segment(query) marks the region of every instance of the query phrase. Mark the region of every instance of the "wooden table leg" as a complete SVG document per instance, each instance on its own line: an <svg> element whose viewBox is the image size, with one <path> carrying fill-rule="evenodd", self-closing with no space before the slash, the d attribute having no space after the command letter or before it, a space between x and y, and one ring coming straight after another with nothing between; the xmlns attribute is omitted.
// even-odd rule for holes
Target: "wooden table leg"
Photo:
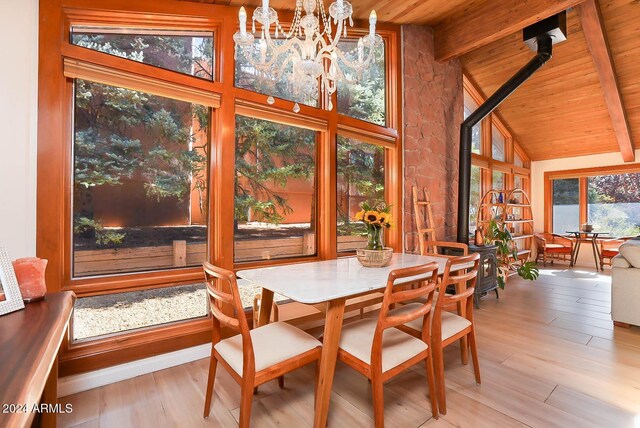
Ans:
<svg viewBox="0 0 640 428"><path fill-rule="evenodd" d="M333 381L342 326L345 307L345 298L334 300L327 302L324 332L323 346L320 364L316 396L314 423L314 428L322 428L326 427Z"/></svg>
<svg viewBox="0 0 640 428"><path fill-rule="evenodd" d="M265 288L262 288L260 305L258 323L257 327L265 325L269 323L270 321L272 306L273 304L274 292Z"/></svg>

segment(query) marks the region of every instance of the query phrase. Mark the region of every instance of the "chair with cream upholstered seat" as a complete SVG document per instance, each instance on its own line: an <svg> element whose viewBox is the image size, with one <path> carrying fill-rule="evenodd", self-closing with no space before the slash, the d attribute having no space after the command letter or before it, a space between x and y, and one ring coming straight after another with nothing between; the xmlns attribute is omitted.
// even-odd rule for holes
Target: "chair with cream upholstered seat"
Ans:
<svg viewBox="0 0 640 428"><path fill-rule="evenodd" d="M478 271L479 257L478 252L467 256L452 257L448 259L435 304L431 327L431 343L434 362L436 380L438 387L438 409L440 413L446 414L446 405L444 373L443 348L458 340L460 341L462 363L467 365L468 359L467 347L471 350L476 382L481 383L473 317L473 298ZM415 337L423 337L425 326L414 319L398 328L404 332L410 333ZM401 316L418 308L420 303L411 303L392 310L393 315ZM448 286L455 287L455 295L447 294L446 290ZM457 314L445 311L445 308L457 308ZM463 266L466 268L452 272L452 268Z"/></svg>
<svg viewBox="0 0 640 428"><path fill-rule="evenodd" d="M424 334L418 339L393 327L415 320L419 323L430 323L435 289L437 285L437 264L433 262L426 265L400 269L390 272L385 290L382 304L378 318L360 320L343 326L339 347L338 358L371 380L373 397L375 427L384 427L384 414L383 383L419 362L424 361L427 369L429 391L433 417L438 418L437 402L429 335L429 329L424 329ZM394 317L389 313L392 305L409 301L422 297L426 298L424 303L420 303L415 309Z"/></svg>
<svg viewBox="0 0 640 428"><path fill-rule="evenodd" d="M203 265L213 322L212 347L209 374L205 400L204 417L209 416L217 366L219 361L231 375L241 385L241 397L239 426L243 428L249 427L252 398L255 387L305 365L318 361L321 355L322 345L316 338L293 326L282 322L274 322L250 331L239 294L236 277L233 272L222 269L205 262ZM222 325L240 333L221 341L221 329ZM223 305L232 310L233 316L223 312Z"/></svg>

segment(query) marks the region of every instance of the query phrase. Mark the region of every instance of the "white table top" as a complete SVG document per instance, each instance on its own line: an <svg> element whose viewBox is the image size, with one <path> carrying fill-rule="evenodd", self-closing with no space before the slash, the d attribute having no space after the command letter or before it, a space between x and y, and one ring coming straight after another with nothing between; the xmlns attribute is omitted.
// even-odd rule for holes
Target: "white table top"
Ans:
<svg viewBox="0 0 640 428"><path fill-rule="evenodd" d="M369 268L361 266L355 257L342 258L333 260L242 270L237 272L237 276L300 303L315 304L339 298L352 296L384 288L390 272L395 269L422 265L435 261L438 265L438 272L443 273L448 258L433 256L424 256L399 253L395 253L389 266L381 268ZM463 267L453 266L458 269Z"/></svg>

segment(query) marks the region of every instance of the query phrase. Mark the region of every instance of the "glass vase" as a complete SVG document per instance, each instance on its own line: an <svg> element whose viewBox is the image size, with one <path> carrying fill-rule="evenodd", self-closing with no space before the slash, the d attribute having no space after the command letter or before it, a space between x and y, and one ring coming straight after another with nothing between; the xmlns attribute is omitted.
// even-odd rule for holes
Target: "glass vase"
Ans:
<svg viewBox="0 0 640 428"><path fill-rule="evenodd" d="M384 250L383 235L383 227L370 227L368 231L368 237L367 250Z"/></svg>

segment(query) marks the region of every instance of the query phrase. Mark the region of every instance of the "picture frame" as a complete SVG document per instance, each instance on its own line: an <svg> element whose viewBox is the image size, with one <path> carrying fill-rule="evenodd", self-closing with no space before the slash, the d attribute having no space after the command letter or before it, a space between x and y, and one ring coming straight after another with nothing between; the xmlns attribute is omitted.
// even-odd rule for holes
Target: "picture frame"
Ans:
<svg viewBox="0 0 640 428"><path fill-rule="evenodd" d="M0 247L0 292L3 296L0 301L0 316L19 310L24 309L24 304L17 280L15 274L11 260L5 247Z"/></svg>

